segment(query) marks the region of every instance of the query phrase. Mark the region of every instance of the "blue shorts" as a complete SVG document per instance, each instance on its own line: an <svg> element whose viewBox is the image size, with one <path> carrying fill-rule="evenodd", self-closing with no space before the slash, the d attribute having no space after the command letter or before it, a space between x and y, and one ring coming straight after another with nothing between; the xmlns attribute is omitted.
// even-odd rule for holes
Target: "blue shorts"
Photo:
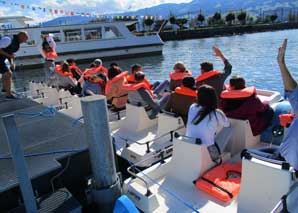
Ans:
<svg viewBox="0 0 298 213"><path fill-rule="evenodd" d="M8 69L6 62L5 64L5 61L0 60L0 73L3 74L10 71L9 67Z"/></svg>

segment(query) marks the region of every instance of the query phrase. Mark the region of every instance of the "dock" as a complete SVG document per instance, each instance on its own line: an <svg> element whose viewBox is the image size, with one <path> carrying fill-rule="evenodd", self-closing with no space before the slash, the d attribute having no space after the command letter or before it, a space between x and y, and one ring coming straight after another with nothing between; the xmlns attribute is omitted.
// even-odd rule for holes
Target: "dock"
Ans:
<svg viewBox="0 0 298 213"><path fill-rule="evenodd" d="M0 96L0 117L11 114L14 114L28 169L28 173L32 183L35 196L50 193L54 184L55 188L58 184L65 186L70 185L84 184L85 177L91 173L88 151L88 146L85 139L85 132L82 123L77 123L73 126L73 119L58 112L50 112L48 108L29 99L7 100L2 96ZM20 199L20 194L14 166L10 156L10 152L4 126L2 119L0 119L0 200L1 211L5 211L10 209L18 203ZM78 189L74 188L72 193L78 195L83 194ZM56 177L62 170L66 170L61 175Z"/></svg>

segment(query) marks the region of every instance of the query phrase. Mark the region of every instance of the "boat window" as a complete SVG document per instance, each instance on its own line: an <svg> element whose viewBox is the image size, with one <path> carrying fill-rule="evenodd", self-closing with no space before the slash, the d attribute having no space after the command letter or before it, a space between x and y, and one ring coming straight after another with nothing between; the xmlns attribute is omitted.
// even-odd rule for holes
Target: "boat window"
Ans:
<svg viewBox="0 0 298 213"><path fill-rule="evenodd" d="M62 40L62 36L60 31L43 31L42 34L52 34L55 42L61 42Z"/></svg>
<svg viewBox="0 0 298 213"><path fill-rule="evenodd" d="M82 40L81 31L82 30L78 29L76 30L68 30L64 31L65 36L65 40L66 42L69 41L77 41Z"/></svg>
<svg viewBox="0 0 298 213"><path fill-rule="evenodd" d="M118 29L115 27L105 27L104 29L105 33L104 38L108 39L121 37L122 36Z"/></svg>
<svg viewBox="0 0 298 213"><path fill-rule="evenodd" d="M85 38L86 40L101 39L102 37L101 28L94 28L92 29L85 29Z"/></svg>

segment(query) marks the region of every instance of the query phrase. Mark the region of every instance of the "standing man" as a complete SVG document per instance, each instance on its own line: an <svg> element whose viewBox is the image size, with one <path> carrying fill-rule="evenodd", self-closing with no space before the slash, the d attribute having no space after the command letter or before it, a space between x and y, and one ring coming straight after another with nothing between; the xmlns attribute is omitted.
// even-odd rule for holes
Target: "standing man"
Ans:
<svg viewBox="0 0 298 213"><path fill-rule="evenodd" d="M11 37L8 36L0 37L0 72L2 75L3 88L2 91L6 93L6 98L12 99L16 99L16 95L11 92L12 77L12 73L15 69L15 67L14 60L16 56L15 53L19 50L20 46L21 43L25 43L28 39L28 35L27 32L19 32L18 34L14 35ZM6 58L9 61L10 67L7 66L5 62Z"/></svg>

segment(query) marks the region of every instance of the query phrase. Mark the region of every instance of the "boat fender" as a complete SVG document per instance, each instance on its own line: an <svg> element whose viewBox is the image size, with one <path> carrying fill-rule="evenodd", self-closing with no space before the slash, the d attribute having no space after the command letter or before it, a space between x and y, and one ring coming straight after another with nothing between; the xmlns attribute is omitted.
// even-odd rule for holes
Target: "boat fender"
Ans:
<svg viewBox="0 0 298 213"><path fill-rule="evenodd" d="M212 70L214 71L205 72L196 78L196 81L199 82L203 81L215 76L218 76L221 72L217 70Z"/></svg>
<svg viewBox="0 0 298 213"><path fill-rule="evenodd" d="M256 89L253 85L252 87L247 87L243 89L239 90L224 90L220 95L221 98L226 99L231 99L246 98L250 97L255 94L256 94Z"/></svg>

